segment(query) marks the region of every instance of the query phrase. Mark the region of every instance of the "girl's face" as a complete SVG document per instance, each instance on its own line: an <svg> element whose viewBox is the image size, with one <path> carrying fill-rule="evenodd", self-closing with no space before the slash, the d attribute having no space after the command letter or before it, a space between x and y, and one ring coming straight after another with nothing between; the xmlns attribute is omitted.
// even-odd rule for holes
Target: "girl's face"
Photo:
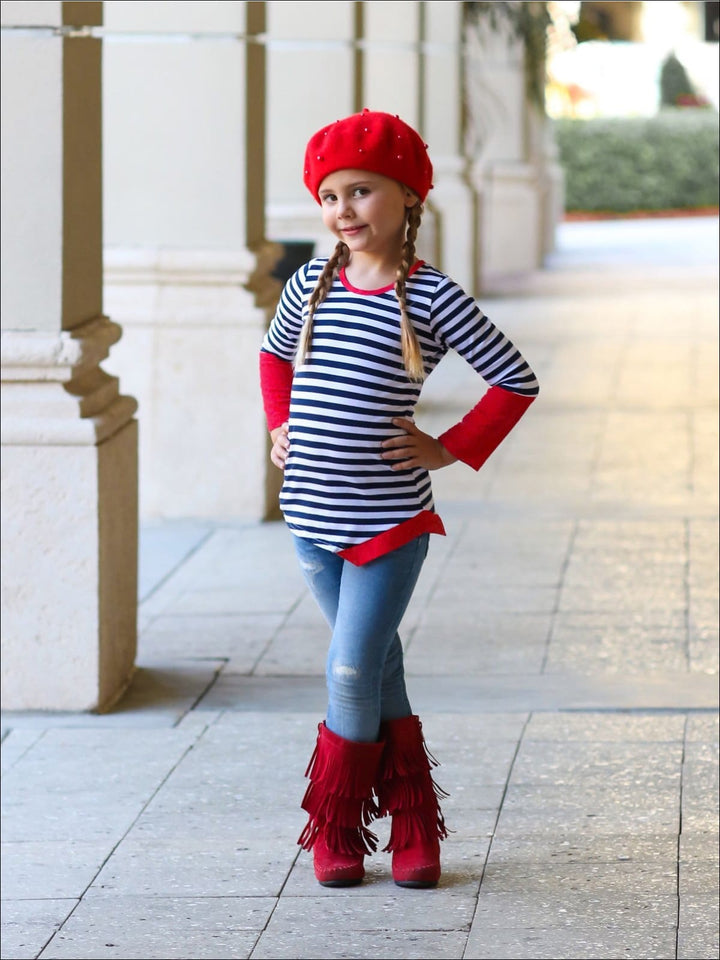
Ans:
<svg viewBox="0 0 720 960"><path fill-rule="evenodd" d="M417 204L418 198L412 191L394 180L379 174L362 170L348 169L334 172L322 181L319 191L323 221L328 230L347 245L352 253L365 253L381 258L388 257L397 258L405 238L406 209Z"/></svg>

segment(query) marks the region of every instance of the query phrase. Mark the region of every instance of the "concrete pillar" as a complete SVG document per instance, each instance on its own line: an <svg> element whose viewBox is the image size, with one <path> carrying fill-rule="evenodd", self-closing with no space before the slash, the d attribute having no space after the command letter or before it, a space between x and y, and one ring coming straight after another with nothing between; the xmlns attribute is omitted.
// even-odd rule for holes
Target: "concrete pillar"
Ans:
<svg viewBox="0 0 720 960"><path fill-rule="evenodd" d="M126 333L111 362L138 398L140 429L140 516L261 519L274 496L266 447L267 438L257 376L257 352L280 288L271 273L279 251L265 240L265 55L264 51L265 3L227 2L106 2L104 72L105 246L106 301Z"/></svg>
<svg viewBox="0 0 720 960"><path fill-rule="evenodd" d="M556 249L556 239L557 225L563 220L565 211L565 178L552 125L545 114L539 110L529 107L528 134L529 150L536 172L539 213L539 234L538 241L539 257L538 266L542 266L547 256Z"/></svg>
<svg viewBox="0 0 720 960"><path fill-rule="evenodd" d="M132 674L136 649L137 552L137 429L134 399L119 394L118 381L100 367L121 330L103 314L102 290L101 91L101 42L86 29L102 22L102 2L3 2L2 7L2 554L2 701L6 710L105 710L124 692Z"/></svg>
<svg viewBox="0 0 720 960"><path fill-rule="evenodd" d="M319 208L304 186L302 179L305 146L312 133L329 123L362 108L358 101L359 70L355 43L364 3L291 2L270 0L267 5L268 67L268 181L267 200L268 236L275 241L310 244L317 256L326 255L334 248L335 241L322 224Z"/></svg>
<svg viewBox="0 0 720 960"><path fill-rule="evenodd" d="M427 3L398 0L369 0L363 4L363 104L371 109L398 115L427 139L427 93L426 62L424 54L425 14ZM435 190L428 195L417 245L417 255L434 265L443 262L442 203L435 205ZM443 156L431 145L432 162L439 161L440 183L444 181ZM452 8L458 4L447 4Z"/></svg>
<svg viewBox="0 0 720 960"><path fill-rule="evenodd" d="M476 200L469 179L468 162L464 152L463 121L462 4L430 0L422 5L424 44L422 87L424 110L424 133L429 145L434 167L434 188L429 195L429 202L437 213L440 235L437 242L435 265L453 277L471 295L476 296L480 293L476 266L478 256L476 238Z"/></svg>
<svg viewBox="0 0 720 960"><path fill-rule="evenodd" d="M528 102L525 77L525 54L523 42L500 17L494 25L489 15L466 30L466 96L468 123L466 148L471 162L470 175L478 199L479 283L481 289L500 276L536 270L542 263L549 228L545 221L542 198L545 189L537 155L532 148L530 136L530 113L534 108Z"/></svg>
<svg viewBox="0 0 720 960"><path fill-rule="evenodd" d="M368 0L364 5L364 81L363 98L370 109L397 114L409 124L419 129L423 123L423 112L421 73L423 66L421 58L422 26L422 3L399 0Z"/></svg>

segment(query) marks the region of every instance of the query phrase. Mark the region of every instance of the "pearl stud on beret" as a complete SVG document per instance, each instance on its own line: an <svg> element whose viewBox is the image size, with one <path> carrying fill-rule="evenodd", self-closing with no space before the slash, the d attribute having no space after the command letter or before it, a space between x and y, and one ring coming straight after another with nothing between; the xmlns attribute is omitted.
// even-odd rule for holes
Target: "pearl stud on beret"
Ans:
<svg viewBox="0 0 720 960"><path fill-rule="evenodd" d="M397 116L367 109L330 124L313 135L307 145L304 166L304 183L319 203L319 186L327 175L342 169L359 169L384 175L409 187L423 202L432 186L433 168L427 152L427 146L417 132Z"/></svg>

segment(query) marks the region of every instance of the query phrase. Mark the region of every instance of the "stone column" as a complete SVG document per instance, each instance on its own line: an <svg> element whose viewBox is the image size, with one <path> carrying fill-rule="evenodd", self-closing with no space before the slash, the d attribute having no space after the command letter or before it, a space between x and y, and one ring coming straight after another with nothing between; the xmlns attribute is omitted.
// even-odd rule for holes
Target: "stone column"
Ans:
<svg viewBox="0 0 720 960"><path fill-rule="evenodd" d="M362 46L364 83L362 93L363 105L399 116L427 138L427 111L428 97L436 94L427 87L427 65L424 53L425 11L428 3L397 0L369 0L362 5L364 10ZM435 265L443 262L442 203L436 205L434 189L428 196L417 244L417 255ZM432 157L434 164L438 153L431 145ZM445 4L448 9L459 4ZM439 158L441 171L443 158Z"/></svg>
<svg viewBox="0 0 720 960"><path fill-rule="evenodd" d="M520 274L537 269L541 265L550 227L544 222L543 197L546 189L529 139L530 113L535 109L528 101L525 77L525 51L522 39L515 36L510 25L501 16L496 24L487 16L466 29L466 90L468 121L467 149L471 162L471 181L478 197L479 281L481 289L503 275Z"/></svg>
<svg viewBox="0 0 720 960"><path fill-rule="evenodd" d="M528 105L528 137L529 153L532 158L536 173L539 209L539 236L538 240L539 258L538 267L543 264L547 256L556 249L557 224L563 221L565 210L565 177L552 124L543 110L535 105Z"/></svg>
<svg viewBox="0 0 720 960"><path fill-rule="evenodd" d="M419 129L423 126L423 87L421 75L423 64L421 57L423 3L400 0L370 0L363 4L364 12L364 105L372 109L397 114L409 124Z"/></svg>
<svg viewBox="0 0 720 960"><path fill-rule="evenodd" d="M111 346L120 338L120 328L102 313L101 42L87 29L102 23L102 2L3 2L2 7L2 545L2 699L5 710L106 710L120 697L132 677L136 648L137 556L137 430L134 399L119 394L118 380L101 369Z"/></svg>
<svg viewBox="0 0 720 960"><path fill-rule="evenodd" d="M306 243L315 256L328 255L336 242L322 224L319 207L305 188L302 180L304 153L307 141L314 131L360 108L356 98L359 68L356 56L356 33L365 3L289 2L285 0L271 0L267 3L268 69L268 234L273 240L293 244Z"/></svg>
<svg viewBox="0 0 720 960"><path fill-rule="evenodd" d="M478 255L476 239L476 198L469 180L468 163L464 150L463 126L462 37L462 4L431 0L421 5L424 21L424 64L423 77L424 129L434 167L434 188L429 195L429 202L439 215L440 235L437 247L438 260L435 265L450 275L473 297L480 294L477 269Z"/></svg>
<svg viewBox="0 0 720 960"><path fill-rule="evenodd" d="M257 371L259 346L281 285L270 275L279 251L265 240L265 59L263 43L265 4L260 2L105 2L105 294L111 313L124 327L123 343L112 355L113 368L138 398L140 430L140 505L142 518L262 519L275 495L265 491L279 473L269 462Z"/></svg>

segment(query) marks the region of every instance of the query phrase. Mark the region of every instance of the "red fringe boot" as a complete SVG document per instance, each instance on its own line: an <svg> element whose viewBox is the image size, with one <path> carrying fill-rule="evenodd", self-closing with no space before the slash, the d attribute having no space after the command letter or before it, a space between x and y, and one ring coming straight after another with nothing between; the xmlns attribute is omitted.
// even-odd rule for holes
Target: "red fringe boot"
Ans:
<svg viewBox="0 0 720 960"><path fill-rule="evenodd" d="M364 856L377 850L377 838L367 827L378 814L378 808L373 798L373 789L384 744L349 741L335 734L322 722L318 727L317 742L306 772L310 781L301 805L309 815L309 820L297 841L303 849L313 851L315 876L321 885L331 887L351 886L360 883L365 875Z"/></svg>
<svg viewBox="0 0 720 960"><path fill-rule="evenodd" d="M392 815L392 823L389 841L384 850L392 853L392 874L396 885L404 887L426 888L436 886L441 875L440 858L440 841L446 838L448 834L438 800L448 795L433 782L430 769L439 764L426 747L419 718L415 715L383 723L380 732L385 744L381 765L379 782L376 786L381 816Z"/></svg>

